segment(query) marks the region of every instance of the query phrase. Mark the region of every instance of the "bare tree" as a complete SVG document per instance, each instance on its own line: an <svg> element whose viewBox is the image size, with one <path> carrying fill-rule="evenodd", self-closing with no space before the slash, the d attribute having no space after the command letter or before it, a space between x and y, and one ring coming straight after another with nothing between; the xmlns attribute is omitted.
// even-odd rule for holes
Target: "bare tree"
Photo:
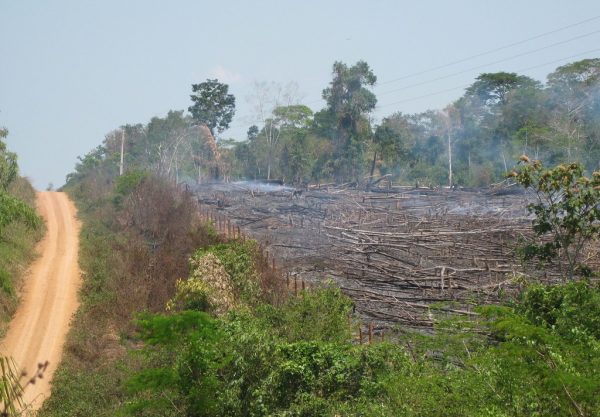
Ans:
<svg viewBox="0 0 600 417"><path fill-rule="evenodd" d="M278 107L290 106L299 103L298 86L294 81L283 86L277 83L256 82L254 85L254 92L249 101L253 104L256 119L263 127L261 133L265 140L267 147L267 156L266 160L267 168L267 180L271 179L273 156L281 135L281 127L284 122L281 118L277 117L274 113Z"/></svg>

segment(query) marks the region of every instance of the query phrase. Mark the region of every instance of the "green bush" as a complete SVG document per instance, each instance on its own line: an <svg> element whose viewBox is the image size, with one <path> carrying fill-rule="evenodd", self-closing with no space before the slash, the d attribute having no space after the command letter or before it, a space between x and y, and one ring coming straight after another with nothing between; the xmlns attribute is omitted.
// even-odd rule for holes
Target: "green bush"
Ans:
<svg viewBox="0 0 600 417"><path fill-rule="evenodd" d="M260 278L255 263L255 259L257 248L256 242L252 240L243 241L235 241L228 243L223 243L199 249L194 254L192 259L196 261L207 254L212 254L217 257L229 275L232 283L236 299L245 304L252 305L257 305L261 300L262 296L260 284Z"/></svg>
<svg viewBox="0 0 600 417"><path fill-rule="evenodd" d="M148 173L144 171L131 171L133 172L128 172L116 178L114 189L113 205L114 203L116 207L121 207L124 198L133 192L137 188L142 184L142 182L148 178Z"/></svg>
<svg viewBox="0 0 600 417"><path fill-rule="evenodd" d="M258 314L268 321L268 325L274 329L284 339L290 341L302 341L347 342L351 340L354 335L355 328L351 319L352 309L352 301L342 293L339 288L330 285L316 290L303 291L296 297L291 297L281 308L275 308L264 306L258 310Z"/></svg>
<svg viewBox="0 0 600 417"><path fill-rule="evenodd" d="M565 286L550 287L534 286L528 289L513 307L485 307L476 321L439 328L434 335L403 336L403 340L369 345L354 345L347 336L349 302L338 290L331 288L308 291L278 307L264 305L254 309L235 310L217 320L182 313L171 316L146 316L149 324L142 333L148 360L143 378L135 377L134 381L144 387L145 400L165 400L158 393L168 393L169 402L189 416L427 416L524 416L596 415L600 407L600 351L596 313L600 291L595 284L573 283ZM589 309L590 318L583 312L572 310L578 305ZM155 408L148 403L145 412Z"/></svg>
<svg viewBox="0 0 600 417"><path fill-rule="evenodd" d="M550 329L565 339L584 342L590 339L600 342L600 293L598 285L583 281L559 285L550 286L536 285L531 286L522 296L522 301L516 309L530 321L536 325Z"/></svg>

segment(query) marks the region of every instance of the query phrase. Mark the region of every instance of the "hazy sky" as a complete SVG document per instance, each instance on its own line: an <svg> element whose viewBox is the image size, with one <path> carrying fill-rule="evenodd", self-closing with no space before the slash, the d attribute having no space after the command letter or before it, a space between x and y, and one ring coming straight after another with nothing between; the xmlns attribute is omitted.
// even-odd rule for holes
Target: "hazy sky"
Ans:
<svg viewBox="0 0 600 417"><path fill-rule="evenodd" d="M151 117L164 115L169 109L180 110L189 107L190 85L213 77L228 83L237 100L237 113L231 129L222 136L243 139L252 119L248 99L256 81L297 82L303 100L316 111L323 106L319 96L331 78L331 66L336 59L351 64L365 59L378 77L376 120L397 111L410 113L443 106L462 95L463 89L481 72L506 71L519 72L543 81L547 73L565 62L600 56L600 0L408 1L302 0L242 1L130 1L122 0L82 1L52 1L0 0L0 125L9 128L8 146L19 154L21 170L41 189L50 182L60 186L78 157L100 144L106 133L126 123L146 123ZM518 44L454 64L448 64L514 43Z"/></svg>

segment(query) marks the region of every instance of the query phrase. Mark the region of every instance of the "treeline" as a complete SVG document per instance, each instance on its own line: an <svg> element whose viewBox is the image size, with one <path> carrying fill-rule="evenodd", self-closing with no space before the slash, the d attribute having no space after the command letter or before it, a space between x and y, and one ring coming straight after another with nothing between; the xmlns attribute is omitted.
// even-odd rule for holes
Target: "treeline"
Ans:
<svg viewBox="0 0 600 417"><path fill-rule="evenodd" d="M237 177L253 178L278 177L290 182L325 181L364 181L367 176L389 174L393 179L411 183L417 182L434 184L485 185L502 179L513 161L521 154L528 154L551 165L563 162L581 161L590 172L598 168L600 153L600 59L587 59L559 67L548 75L545 85L526 76L503 72L481 74L460 98L441 111L428 111L417 114L394 113L386 117L378 124L372 124L371 115L377 104L377 99L370 88L376 84L376 77L365 61L349 66L338 62L333 65L333 79L322 95L328 106L313 114L308 107L300 105L275 105L262 125L250 127L246 142L231 144L233 171Z"/></svg>
<svg viewBox="0 0 600 417"><path fill-rule="evenodd" d="M8 130L0 127L0 329L7 323L16 308L18 302L16 284L29 263L34 258L34 245L40 239L43 232L42 223L35 210L35 192L29 181L25 178L20 176L16 153L9 151L3 139L7 137Z"/></svg>
<svg viewBox="0 0 600 417"><path fill-rule="evenodd" d="M147 169L176 181L202 181L216 179L284 179L287 183L328 182L353 182L368 183L369 178L389 174L392 180L413 184L480 186L500 181L519 155L527 154L549 165L575 161L581 162L589 172L598 168L600 159L600 59L587 59L559 67L549 74L545 84L519 74L502 72L480 74L459 99L440 111L434 110L416 114L393 113L377 123L372 122L372 114L377 105L377 98L372 90L377 78L367 63L361 61L351 66L338 62L334 63L330 85L322 91L326 107L316 112L300 102L291 88L261 84L253 98L257 123L249 127L246 138L223 139L222 134L230 126L235 110L235 99L228 91L228 86L212 79L194 86L190 114L172 110L164 118L154 117L148 124L127 125L108 134L103 144L83 158L71 178L86 173L101 161L110 162L109 175L117 175L123 148L125 169Z"/></svg>

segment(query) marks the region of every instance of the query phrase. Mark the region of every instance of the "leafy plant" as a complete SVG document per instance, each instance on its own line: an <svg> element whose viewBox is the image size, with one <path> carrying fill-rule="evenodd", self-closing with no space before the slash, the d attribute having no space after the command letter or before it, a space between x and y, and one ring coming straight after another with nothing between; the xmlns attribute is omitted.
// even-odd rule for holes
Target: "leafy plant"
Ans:
<svg viewBox="0 0 600 417"><path fill-rule="evenodd" d="M227 243L223 243L204 248L198 249L192 258L192 263L196 263L200 262L201 258L209 254L216 256L230 277L236 299L244 303L253 304L257 304L261 298L260 280L255 263L255 256L257 249L256 242L251 240L247 240L243 242L237 241Z"/></svg>
<svg viewBox="0 0 600 417"><path fill-rule="evenodd" d="M41 224L41 220L34 209L21 200L5 192L0 191L0 235L1 235L5 227L16 221L22 221L29 229L37 229Z"/></svg>
<svg viewBox="0 0 600 417"><path fill-rule="evenodd" d="M20 409L23 405L22 398L23 389L20 382L20 378L16 370L14 362L9 357L0 356L0 415L7 416L15 416L19 415Z"/></svg>
<svg viewBox="0 0 600 417"><path fill-rule="evenodd" d="M526 260L536 258L547 263L564 257L566 261L566 276L571 279L578 275L590 276L591 270L581 262L583 250L588 242L599 239L600 231L600 171L595 171L590 178L583 175L583 167L578 163L563 164L551 169L545 169L539 160L533 161L522 155L519 168L509 174L520 184L535 193L537 201L528 205L528 210L536 216L533 222L533 229L539 241L530 243L523 248L522 252Z"/></svg>

